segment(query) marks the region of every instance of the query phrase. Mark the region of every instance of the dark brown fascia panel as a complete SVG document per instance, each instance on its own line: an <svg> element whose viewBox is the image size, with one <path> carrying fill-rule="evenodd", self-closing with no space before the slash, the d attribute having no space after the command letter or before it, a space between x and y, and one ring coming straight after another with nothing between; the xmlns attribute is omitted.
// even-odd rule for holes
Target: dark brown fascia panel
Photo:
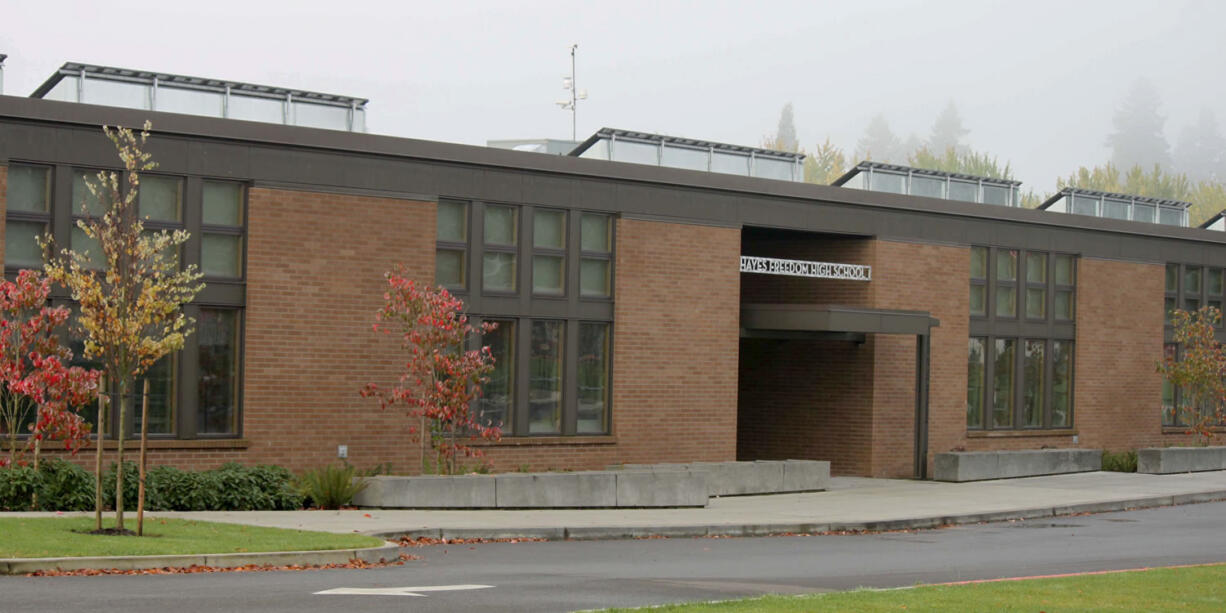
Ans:
<svg viewBox="0 0 1226 613"><path fill-rule="evenodd" d="M939 321L927 312L846 307L782 304L742 304L741 309L741 327L747 330L830 332L873 334L900 334L913 335L928 334L931 328L939 326Z"/></svg>

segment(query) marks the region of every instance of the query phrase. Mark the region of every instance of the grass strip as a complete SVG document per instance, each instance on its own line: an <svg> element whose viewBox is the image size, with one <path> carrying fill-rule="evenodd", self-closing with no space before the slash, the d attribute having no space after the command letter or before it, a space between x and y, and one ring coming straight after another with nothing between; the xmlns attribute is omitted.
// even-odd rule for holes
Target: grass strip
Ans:
<svg viewBox="0 0 1226 613"><path fill-rule="evenodd" d="M1072 611L1113 612L1155 611L1214 612L1226 611L1226 564L1155 569L1043 579L997 581L954 585L920 586L908 589L882 590L860 590L798 596L769 596L740 600L660 606L641 609L612 609L608 611L694 612L698 611L776 613L836 611L881 612L1017 611L1054 613Z"/></svg>
<svg viewBox="0 0 1226 613"><path fill-rule="evenodd" d="M377 546L384 542L380 539L364 535L327 533L178 519L145 518L145 537L93 535L87 533L95 527L93 517L51 517L47 518L0 518L0 558L24 558L238 553L362 548ZM114 527L112 520L104 522L105 527ZM127 527L135 528L135 517Z"/></svg>

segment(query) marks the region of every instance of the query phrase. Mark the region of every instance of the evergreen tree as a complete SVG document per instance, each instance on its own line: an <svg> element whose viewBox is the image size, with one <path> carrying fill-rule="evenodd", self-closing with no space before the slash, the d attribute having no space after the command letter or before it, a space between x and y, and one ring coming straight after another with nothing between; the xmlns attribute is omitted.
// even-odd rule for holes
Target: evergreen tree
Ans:
<svg viewBox="0 0 1226 613"><path fill-rule="evenodd" d="M962 120L954 103L950 101L938 116L933 125L931 134L926 144L928 149L935 152L944 152L951 148L960 155L968 150L962 139L970 132L963 125Z"/></svg>
<svg viewBox="0 0 1226 613"><path fill-rule="evenodd" d="M798 141L794 122L793 105L789 102L782 109L775 136L773 140L774 149L791 152L798 152Z"/></svg>
<svg viewBox="0 0 1226 613"><path fill-rule="evenodd" d="M1206 108L1201 110L1196 123L1186 127L1182 133L1175 149L1174 162L1176 169L1187 174L1192 181L1217 181L1226 180L1226 141L1220 133L1216 119L1211 110Z"/></svg>
<svg viewBox="0 0 1226 613"><path fill-rule="evenodd" d="M866 128L856 147L856 157L860 159L870 159L877 162L894 163L901 163L905 157L901 142L890 128L888 122L882 114L875 115Z"/></svg>
<svg viewBox="0 0 1226 613"><path fill-rule="evenodd" d="M1127 169L1137 166L1148 168L1155 165L1170 167L1170 149L1164 133L1165 118L1159 112L1161 101L1157 89L1147 80L1139 79L1133 86L1123 103L1116 111L1113 121L1115 132L1108 137L1107 144L1112 150L1111 162L1116 168Z"/></svg>

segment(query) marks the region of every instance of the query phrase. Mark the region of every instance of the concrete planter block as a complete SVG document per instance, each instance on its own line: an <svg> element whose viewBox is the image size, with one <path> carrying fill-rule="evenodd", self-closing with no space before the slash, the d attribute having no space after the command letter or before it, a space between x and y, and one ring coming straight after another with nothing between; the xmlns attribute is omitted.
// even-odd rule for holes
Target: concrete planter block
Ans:
<svg viewBox="0 0 1226 613"><path fill-rule="evenodd" d="M783 475L783 462L773 461L756 461L754 462L697 462L692 465L694 470L705 470L708 474L708 495L713 496L725 496L770 493L782 491Z"/></svg>
<svg viewBox="0 0 1226 613"><path fill-rule="evenodd" d="M495 503L498 508L584 508L617 506L616 472L577 472L569 473L504 474L495 475Z"/></svg>
<svg viewBox="0 0 1226 613"><path fill-rule="evenodd" d="M616 473L616 507L706 507L708 499L707 472L700 470L653 470L651 471L621 471Z"/></svg>
<svg viewBox="0 0 1226 613"><path fill-rule="evenodd" d="M1045 449L1041 450L965 452L936 453L934 460L934 480L958 482L1096 471L1101 469L1101 450L1085 449Z"/></svg>
<svg viewBox="0 0 1226 613"><path fill-rule="evenodd" d="M819 491L828 489L830 484L830 462L813 460L785 460L783 464L782 492L792 492Z"/></svg>
<svg viewBox="0 0 1226 613"><path fill-rule="evenodd" d="M459 476L377 476L369 479L367 488L355 497L354 504L360 507L406 508L493 508L495 504L495 477L487 475Z"/></svg>
<svg viewBox="0 0 1226 613"><path fill-rule="evenodd" d="M1226 447L1216 446L1214 447L1191 447L1147 448L1138 450L1138 473L1165 474L1221 470L1226 470Z"/></svg>

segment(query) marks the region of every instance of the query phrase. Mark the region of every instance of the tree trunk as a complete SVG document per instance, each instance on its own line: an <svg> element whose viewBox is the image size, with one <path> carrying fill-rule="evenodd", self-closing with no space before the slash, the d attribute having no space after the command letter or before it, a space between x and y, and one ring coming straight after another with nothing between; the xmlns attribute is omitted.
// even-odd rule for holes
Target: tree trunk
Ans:
<svg viewBox="0 0 1226 613"><path fill-rule="evenodd" d="M120 379L119 394L120 401L117 420L116 475L116 499L115 503L116 519L116 530L121 533L124 529L123 480L123 461L126 421L125 417L128 412L131 400L128 393L130 386L130 377L126 374Z"/></svg>
<svg viewBox="0 0 1226 613"><path fill-rule="evenodd" d="M95 440L96 447L95 468L95 530L102 531L102 509L103 505L102 484L102 463L105 420L107 400L105 377L100 377L99 382L98 411L97 419L98 423Z"/></svg>
<svg viewBox="0 0 1226 613"><path fill-rule="evenodd" d="M40 460L41 443L39 423L39 418L36 407L35 422L35 427L33 433L34 439L33 462L33 467L36 474L39 472ZM36 488L32 494L31 511L36 511L38 506L38 492Z"/></svg>
<svg viewBox="0 0 1226 613"><path fill-rule="evenodd" d="M137 536L143 536L143 522L146 491L146 468L147 446L148 403L149 387L149 382L147 378L143 382L142 405L142 419L140 440L138 502L137 513Z"/></svg>
<svg viewBox="0 0 1226 613"><path fill-rule="evenodd" d="M425 430L426 420L423 412L419 417L419 426L418 430L419 440L419 456L420 474L426 474L426 454Z"/></svg>

